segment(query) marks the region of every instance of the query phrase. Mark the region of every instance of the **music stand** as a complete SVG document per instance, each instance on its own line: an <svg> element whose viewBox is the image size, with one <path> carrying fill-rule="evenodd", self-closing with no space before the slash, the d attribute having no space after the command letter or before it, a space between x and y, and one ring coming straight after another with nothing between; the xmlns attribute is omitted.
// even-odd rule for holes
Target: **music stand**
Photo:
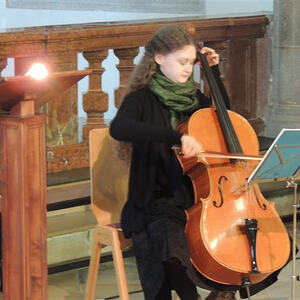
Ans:
<svg viewBox="0 0 300 300"><path fill-rule="evenodd" d="M249 182L247 183L254 182L286 181L287 184L286 188L294 188L293 217L293 234L292 257L292 300L295 300L296 295L295 291L297 279L299 282L300 277L296 275L296 254L297 210L300 206L297 200L297 184L294 180L300 176L300 129L282 129L266 153L263 159L252 173L247 181Z"/></svg>
<svg viewBox="0 0 300 300"><path fill-rule="evenodd" d="M45 123L46 115L35 113L41 106L49 101L54 100L66 90L82 78L91 73L91 70L81 70L77 71L60 72L49 74L44 80L37 80L28 76L7 77L0 81L0 128L1 175L2 191L2 221L3 243L3 293L4 299L24 300L29 299L34 300L47 299L47 213L46 190L46 148Z"/></svg>

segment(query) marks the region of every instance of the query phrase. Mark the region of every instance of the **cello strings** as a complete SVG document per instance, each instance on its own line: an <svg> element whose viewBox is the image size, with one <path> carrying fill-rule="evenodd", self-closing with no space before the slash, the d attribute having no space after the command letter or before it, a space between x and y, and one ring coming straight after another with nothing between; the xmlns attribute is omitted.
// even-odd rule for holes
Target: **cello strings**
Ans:
<svg viewBox="0 0 300 300"><path fill-rule="evenodd" d="M226 143L228 143L229 151L242 154L243 153L240 145L237 139L237 137L230 120L224 101L222 100L222 96L217 84L214 76L210 67L209 66L205 56L199 52L201 62L204 69L213 98L215 105L217 109L218 117L220 122L223 127L223 133L225 136Z"/></svg>
<svg viewBox="0 0 300 300"><path fill-rule="evenodd" d="M210 67L209 66L205 56L199 52L201 62L205 72L215 104L217 111L218 116L225 139L230 152L238 153L243 154L243 151L236 134L231 121L224 102L223 97L216 82L215 78ZM244 185L246 196L246 201L247 205L252 211L251 215L254 216L254 210L253 199L255 194L253 188L252 184L247 183L246 178L239 173L238 171L239 182L245 183ZM246 160L242 160L234 163L238 170L240 166L245 171L250 172L251 170L248 163ZM244 184L241 184L242 189Z"/></svg>

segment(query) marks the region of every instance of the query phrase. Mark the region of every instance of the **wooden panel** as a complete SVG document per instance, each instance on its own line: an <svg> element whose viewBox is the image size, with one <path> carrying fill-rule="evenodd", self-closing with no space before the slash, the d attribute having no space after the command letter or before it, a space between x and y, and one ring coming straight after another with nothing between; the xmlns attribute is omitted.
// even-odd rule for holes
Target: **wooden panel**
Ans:
<svg viewBox="0 0 300 300"><path fill-rule="evenodd" d="M46 252L47 248L46 241L47 234L46 219L46 176L45 147L45 116L27 118L1 118L0 125L2 157L2 220L3 242L3 281L5 299L47 299L47 261Z"/></svg>

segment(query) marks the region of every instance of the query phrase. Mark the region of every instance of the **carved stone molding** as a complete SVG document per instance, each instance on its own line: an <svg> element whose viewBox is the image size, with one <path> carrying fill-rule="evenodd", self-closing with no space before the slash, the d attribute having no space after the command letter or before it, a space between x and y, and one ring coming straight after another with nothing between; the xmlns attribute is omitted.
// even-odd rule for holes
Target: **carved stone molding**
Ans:
<svg viewBox="0 0 300 300"><path fill-rule="evenodd" d="M110 49L138 47L146 44L155 31L166 24L176 23L185 26L193 24L195 27L197 40L206 41L219 41L240 38L253 38L262 37L265 33L268 20L265 16L254 16L256 17L233 18L204 19L190 18L167 20L163 21L159 20L152 20L152 22L138 21L124 24L120 23L116 23L109 25L103 23L68 25L30 28L22 30L7 32L0 34L0 57L16 57L33 56L49 53L72 51L80 52L85 51L94 51Z"/></svg>
<svg viewBox="0 0 300 300"><path fill-rule="evenodd" d="M80 143L82 144L66 145L65 146L49 147L47 149L47 172L50 173L58 172L64 170L69 170L87 167L89 167L88 144L84 143Z"/></svg>

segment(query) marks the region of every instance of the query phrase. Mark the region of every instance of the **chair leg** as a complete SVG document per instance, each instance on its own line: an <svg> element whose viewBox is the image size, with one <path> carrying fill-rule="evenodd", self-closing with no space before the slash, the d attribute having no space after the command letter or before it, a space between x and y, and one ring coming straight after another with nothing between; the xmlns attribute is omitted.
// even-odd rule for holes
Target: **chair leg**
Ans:
<svg viewBox="0 0 300 300"><path fill-rule="evenodd" d="M97 228L95 230L92 248L92 250L89 267L88 271L88 275L86 285L85 296L84 300L93 300L95 296L95 292L97 280L100 261L101 251L101 245L99 240L99 236Z"/></svg>
<svg viewBox="0 0 300 300"><path fill-rule="evenodd" d="M128 291L126 276L121 248L119 237L117 230L114 230L113 235L113 244L112 248L113 254L113 258L116 275L117 281L118 286L120 295L120 299L125 300L129 300L129 296Z"/></svg>

